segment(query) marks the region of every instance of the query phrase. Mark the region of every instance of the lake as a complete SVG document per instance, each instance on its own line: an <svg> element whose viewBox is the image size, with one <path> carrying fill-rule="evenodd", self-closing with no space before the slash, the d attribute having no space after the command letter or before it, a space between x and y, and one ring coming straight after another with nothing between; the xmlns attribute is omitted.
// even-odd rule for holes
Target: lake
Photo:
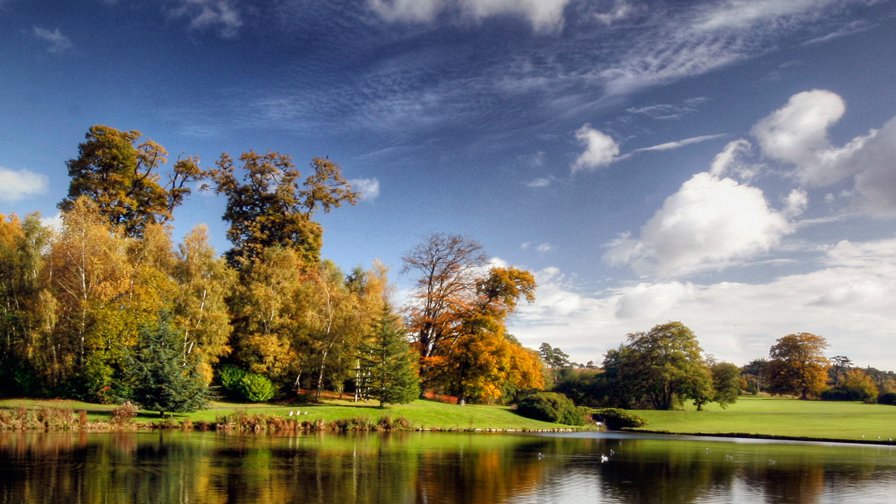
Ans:
<svg viewBox="0 0 896 504"><path fill-rule="evenodd" d="M52 502L108 503L127 502L163 503L288 502L337 503L349 502L428 503L677 502L783 502L806 503L849 502L892 502L896 491L896 449L886 446L797 443L603 433L548 435L413 433L339 435L253 436L160 431L139 433L0 433L0 504Z"/></svg>

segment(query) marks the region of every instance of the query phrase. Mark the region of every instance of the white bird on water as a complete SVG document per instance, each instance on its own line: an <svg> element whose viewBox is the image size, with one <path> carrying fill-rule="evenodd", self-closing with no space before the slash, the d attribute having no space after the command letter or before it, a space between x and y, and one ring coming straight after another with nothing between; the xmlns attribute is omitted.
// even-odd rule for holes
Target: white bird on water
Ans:
<svg viewBox="0 0 896 504"><path fill-rule="evenodd" d="M601 463L604 463L609 461L609 457L603 454L601 454Z"/></svg>

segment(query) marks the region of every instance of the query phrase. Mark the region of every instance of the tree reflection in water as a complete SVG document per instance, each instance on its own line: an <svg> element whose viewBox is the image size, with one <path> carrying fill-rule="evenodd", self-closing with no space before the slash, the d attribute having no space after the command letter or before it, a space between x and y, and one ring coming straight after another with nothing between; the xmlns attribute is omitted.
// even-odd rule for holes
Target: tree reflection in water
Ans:
<svg viewBox="0 0 896 504"><path fill-rule="evenodd" d="M814 502L859 499L867 502L891 496L896 487L896 455L887 447L869 447L736 443L702 440L617 439L589 435L570 437L413 433L301 436L233 436L211 433L156 432L103 434L40 434L28 433L0 434L0 503L41 502L107 503L112 502L218 503L233 502L360 502L426 502L465 503L597 501L610 502L694 502L721 501Z"/></svg>

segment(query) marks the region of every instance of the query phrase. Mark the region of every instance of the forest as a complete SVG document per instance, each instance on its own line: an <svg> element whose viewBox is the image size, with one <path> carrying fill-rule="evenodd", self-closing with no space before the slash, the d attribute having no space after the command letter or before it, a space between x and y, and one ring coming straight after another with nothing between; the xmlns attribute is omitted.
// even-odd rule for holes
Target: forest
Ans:
<svg viewBox="0 0 896 504"><path fill-rule="evenodd" d="M325 158L314 158L305 177L286 154L248 151L235 159L224 152L212 168L202 168L195 157L183 157L169 165L166 149L138 133L97 125L90 128L75 157L67 162L70 181L68 195L59 203L63 224L58 231L42 225L39 216L0 216L0 335L0 391L3 395L68 397L106 403L132 401L170 411L196 408L207 396L211 384L221 394L248 401L265 401L277 395L300 394L313 398L328 390L391 403L411 401L425 391L458 397L461 401L494 402L544 385L544 370L537 352L522 347L506 330L505 322L520 300L534 300L535 281L530 272L514 268L488 267L482 246L470 238L434 233L404 257L405 270L419 276L410 306L392 307L387 269L379 263L345 272L321 256L323 229L314 216L356 202L358 197L335 163ZM175 245L170 234L175 211L195 188L212 191L226 198L225 219L231 248L220 255L210 246L207 228L200 224Z"/></svg>

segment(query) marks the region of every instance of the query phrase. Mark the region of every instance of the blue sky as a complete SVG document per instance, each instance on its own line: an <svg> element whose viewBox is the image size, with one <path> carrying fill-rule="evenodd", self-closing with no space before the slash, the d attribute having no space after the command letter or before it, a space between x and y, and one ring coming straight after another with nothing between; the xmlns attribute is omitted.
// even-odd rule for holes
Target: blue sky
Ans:
<svg viewBox="0 0 896 504"><path fill-rule="evenodd" d="M896 5L887 0L734 0L710 2L607 0L364 0L353 1L139 0L0 1L0 212L54 216L68 185L65 164L92 123L140 131L177 155L197 155L207 167L223 152L274 150L289 153L301 168L314 156L330 156L365 194L364 202L324 216L324 254L346 269L378 259L390 266L400 301L413 280L399 274L401 256L429 232L462 233L480 241L495 261L534 270L540 285L537 302L521 309L510 330L532 348L547 340L578 361L599 361L628 334L674 319L691 326L707 353L739 364L766 355L774 340L791 332L810 331L829 339L829 355L846 354L858 364L896 369L896 321ZM176 212L175 238L202 221L210 226L217 249L226 250L221 199L197 192Z"/></svg>

